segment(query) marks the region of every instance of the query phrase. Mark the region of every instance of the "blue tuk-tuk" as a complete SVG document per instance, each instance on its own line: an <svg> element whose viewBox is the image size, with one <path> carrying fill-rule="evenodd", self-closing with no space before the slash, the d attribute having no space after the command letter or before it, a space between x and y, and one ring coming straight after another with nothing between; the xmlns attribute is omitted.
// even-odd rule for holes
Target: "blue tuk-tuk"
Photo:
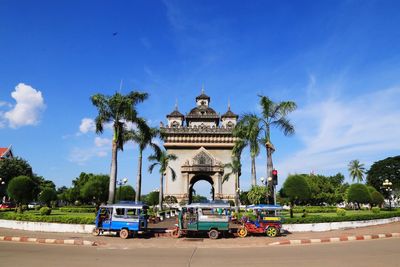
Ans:
<svg viewBox="0 0 400 267"><path fill-rule="evenodd" d="M96 216L95 227L93 231L93 235L99 235L104 232L116 232L121 238L125 239L134 234L143 232L147 230L147 212L148 206L140 203L133 203L135 204L127 203L120 203L118 204L104 205L100 207Z"/></svg>

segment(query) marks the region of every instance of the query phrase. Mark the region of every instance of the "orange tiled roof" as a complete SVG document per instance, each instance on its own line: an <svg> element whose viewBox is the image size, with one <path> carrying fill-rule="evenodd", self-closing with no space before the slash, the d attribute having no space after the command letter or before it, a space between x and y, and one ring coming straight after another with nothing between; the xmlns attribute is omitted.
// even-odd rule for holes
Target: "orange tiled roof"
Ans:
<svg viewBox="0 0 400 267"><path fill-rule="evenodd" d="M8 148L0 148L0 157L2 157L8 150Z"/></svg>

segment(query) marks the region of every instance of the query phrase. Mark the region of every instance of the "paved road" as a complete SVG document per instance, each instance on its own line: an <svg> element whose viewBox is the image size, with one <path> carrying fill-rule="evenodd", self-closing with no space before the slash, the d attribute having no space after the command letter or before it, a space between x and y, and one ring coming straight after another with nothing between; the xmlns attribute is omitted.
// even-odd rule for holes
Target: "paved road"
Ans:
<svg viewBox="0 0 400 267"><path fill-rule="evenodd" d="M400 238L387 239L312 245L253 248L220 249L214 248L142 248L122 250L103 247L89 247L58 245L45 245L5 242L0 242L0 265L9 267L18 266L40 267L49 266L94 266L98 267L107 266L203 266L213 267L220 266L319 266L327 267L332 266L338 267L353 266L400 266Z"/></svg>

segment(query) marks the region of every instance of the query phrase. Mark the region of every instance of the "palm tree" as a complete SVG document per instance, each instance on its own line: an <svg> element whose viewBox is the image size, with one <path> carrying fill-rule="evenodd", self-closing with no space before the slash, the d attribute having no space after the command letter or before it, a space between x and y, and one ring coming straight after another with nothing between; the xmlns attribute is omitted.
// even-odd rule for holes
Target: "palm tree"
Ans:
<svg viewBox="0 0 400 267"><path fill-rule="evenodd" d="M115 199L115 193L117 173L117 158L118 150L123 150L124 139L123 137L126 130L125 123L128 121L135 123L139 122L140 118L138 116L136 109L136 105L144 101L148 97L148 93L135 92L131 92L126 95L124 95L117 93L111 96L106 96L102 94L96 94L91 97L92 104L98 109L98 114L95 119L96 129L96 133L100 134L103 133L105 123L113 123L112 155L110 174L109 192L108 203L114 203Z"/></svg>
<svg viewBox="0 0 400 267"><path fill-rule="evenodd" d="M153 139L159 135L159 130L156 128L150 127L144 122L140 123L138 128L126 132L125 139L127 141L131 140L138 144L139 149L138 162L137 178L136 185L136 193L135 200L136 202L140 201L141 195L142 171L142 162L143 152L147 146L151 147L157 155L160 153L160 149L157 144L153 143Z"/></svg>
<svg viewBox="0 0 400 267"><path fill-rule="evenodd" d="M236 126L234 130L234 135L239 138L235 143L235 146L233 150L234 154L238 150L242 150L246 146L250 146L251 166L251 181L253 186L255 186L257 182L256 181L256 165L255 158L259 155L260 151L259 142L259 137L261 129L259 123L259 118L254 114L245 114L239 121Z"/></svg>
<svg viewBox="0 0 400 267"><path fill-rule="evenodd" d="M224 164L224 168L228 168L232 171L224 174L223 179L223 183L229 179L231 175L234 175L235 179L235 212L239 212L239 189L240 183L239 179L241 174L241 170L240 153L238 155L234 155L232 156L232 160L230 163Z"/></svg>
<svg viewBox="0 0 400 267"><path fill-rule="evenodd" d="M153 170L158 164L159 166L160 180L159 201L159 210L162 210L163 192L163 185L164 175L166 175L166 172L168 168L170 169L172 177L172 181L176 179L176 174L174 170L170 167L169 166L169 162L178 158L175 154L169 154L164 150L163 150L148 157L148 161L153 162L149 167L149 171L151 174Z"/></svg>
<svg viewBox="0 0 400 267"><path fill-rule="evenodd" d="M359 183L363 181L363 177L366 171L364 165L359 162L359 160L352 160L348 165L348 170L352 179L353 183L356 179L357 183Z"/></svg>
<svg viewBox="0 0 400 267"><path fill-rule="evenodd" d="M273 164L272 159L272 154L275 149L271 141L271 127L275 127L281 130L285 136L289 136L294 135L295 131L294 127L286 116L297 108L296 102L290 101L284 101L277 103L274 102L267 97L259 95L260 99L260 103L262 110L262 115L259 119L261 125L260 126L261 131L264 132L264 137L260 139L261 144L265 145L267 153L267 177L272 177ZM272 189L272 183L269 188Z"/></svg>

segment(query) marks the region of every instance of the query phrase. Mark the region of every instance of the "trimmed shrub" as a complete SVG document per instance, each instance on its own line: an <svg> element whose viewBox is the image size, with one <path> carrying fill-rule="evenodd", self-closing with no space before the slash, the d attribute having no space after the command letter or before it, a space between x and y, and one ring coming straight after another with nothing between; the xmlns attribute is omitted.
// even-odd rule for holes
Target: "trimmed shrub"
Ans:
<svg viewBox="0 0 400 267"><path fill-rule="evenodd" d="M30 213L23 213L23 214L12 212L3 212L5 213L0 213L0 219L13 220L22 221L45 222L54 223L77 224L94 224L95 219L94 215L90 216L86 216L58 215L43 216Z"/></svg>
<svg viewBox="0 0 400 267"><path fill-rule="evenodd" d="M380 208L378 207L372 207L371 211L372 209L372 213L376 214L380 213Z"/></svg>
<svg viewBox="0 0 400 267"><path fill-rule="evenodd" d="M371 197L368 189L365 185L361 184L352 184L349 188L347 192L347 198L348 202L350 202L357 203L358 207L359 209L360 207L359 203L360 204L367 204L371 202Z"/></svg>
<svg viewBox="0 0 400 267"><path fill-rule="evenodd" d="M341 208L339 208L336 210L336 214L339 216L345 216L346 214L346 210Z"/></svg>
<svg viewBox="0 0 400 267"><path fill-rule="evenodd" d="M303 213L304 208L305 209L307 213L329 213L336 212L336 209L338 209L334 206L295 206L297 207L293 208L293 213Z"/></svg>
<svg viewBox="0 0 400 267"><path fill-rule="evenodd" d="M381 206L384 202L384 198L380 192L376 191L375 191L371 193L371 204L378 206Z"/></svg>
<svg viewBox="0 0 400 267"><path fill-rule="evenodd" d="M308 223L321 223L330 222L353 221L360 221L369 220L382 219L396 217L400 217L400 212L396 210L396 212L387 213L371 214L356 214L341 216L334 217L316 216L309 216L304 218L300 217L290 218L285 219L285 223L291 224Z"/></svg>
<svg viewBox="0 0 400 267"><path fill-rule="evenodd" d="M51 214L51 208L47 207L42 207L39 211L42 216L46 216Z"/></svg>
<svg viewBox="0 0 400 267"><path fill-rule="evenodd" d="M96 208L94 207L62 207L58 209L62 212L79 213L92 213L96 212Z"/></svg>

